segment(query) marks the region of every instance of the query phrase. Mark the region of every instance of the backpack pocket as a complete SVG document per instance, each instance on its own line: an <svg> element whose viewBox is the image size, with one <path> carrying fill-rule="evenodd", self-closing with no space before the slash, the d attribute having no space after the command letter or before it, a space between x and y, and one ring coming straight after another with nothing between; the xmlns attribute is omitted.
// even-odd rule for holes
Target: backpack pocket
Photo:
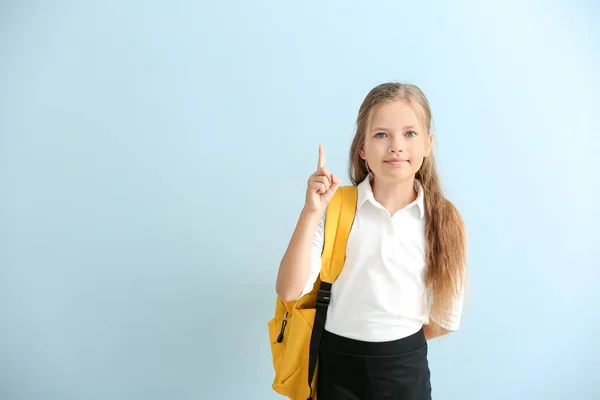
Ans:
<svg viewBox="0 0 600 400"><path fill-rule="evenodd" d="M316 311L314 308L302 309L294 308L288 317L287 322L279 321L275 318L268 322L272 354L275 371L275 378L272 386L275 391L293 400L297 399L304 400L309 396L310 390L308 383L308 373L311 335ZM316 373L313 381L316 382Z"/></svg>

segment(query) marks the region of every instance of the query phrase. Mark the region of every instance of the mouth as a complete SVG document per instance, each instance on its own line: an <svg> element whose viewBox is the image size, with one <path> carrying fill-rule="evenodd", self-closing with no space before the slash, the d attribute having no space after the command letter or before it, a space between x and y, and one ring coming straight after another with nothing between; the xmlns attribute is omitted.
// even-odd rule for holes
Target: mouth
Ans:
<svg viewBox="0 0 600 400"><path fill-rule="evenodd" d="M404 165L409 163L409 161L405 159L401 159L395 158L393 159L385 160L385 162L391 165L396 166Z"/></svg>

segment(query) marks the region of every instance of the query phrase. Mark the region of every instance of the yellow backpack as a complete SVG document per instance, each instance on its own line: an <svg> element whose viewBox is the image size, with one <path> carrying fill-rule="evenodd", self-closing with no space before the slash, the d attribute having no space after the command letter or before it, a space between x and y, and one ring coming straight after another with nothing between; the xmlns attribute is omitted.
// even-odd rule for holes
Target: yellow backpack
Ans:
<svg viewBox="0 0 600 400"><path fill-rule="evenodd" d="M344 266L346 254L346 245L356 211L357 189L354 185L339 187L327 207L322 258L322 268L312 291L296 301L286 302L277 297L274 318L268 322L269 335L275 373L272 387L276 392L293 400L316 400L316 384L319 347L324 329L327 310L331 296L331 287Z"/></svg>

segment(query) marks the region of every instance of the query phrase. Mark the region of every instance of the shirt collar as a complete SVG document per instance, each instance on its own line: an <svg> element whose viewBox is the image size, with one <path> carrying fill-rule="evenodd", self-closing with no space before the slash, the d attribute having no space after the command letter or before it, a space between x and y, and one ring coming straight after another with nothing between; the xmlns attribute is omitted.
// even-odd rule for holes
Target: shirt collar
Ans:
<svg viewBox="0 0 600 400"><path fill-rule="evenodd" d="M357 188L358 192L357 197L357 209L359 209L368 201L375 205L380 207L379 203L375 200L372 189L371 183L373 179L373 175L369 174L363 181L358 184ZM417 192L417 198L405 207L407 209L417 205L420 218L423 218L425 214L424 195L424 190L420 181L415 178L415 189Z"/></svg>

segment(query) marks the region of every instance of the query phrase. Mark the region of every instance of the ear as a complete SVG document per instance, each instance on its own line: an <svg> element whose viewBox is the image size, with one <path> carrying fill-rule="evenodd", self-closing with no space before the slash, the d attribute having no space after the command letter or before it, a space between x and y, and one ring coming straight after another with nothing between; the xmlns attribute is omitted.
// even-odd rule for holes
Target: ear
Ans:
<svg viewBox="0 0 600 400"><path fill-rule="evenodd" d="M426 140L425 149L425 157L429 156L431 154L433 143L433 136L430 132L427 136Z"/></svg>
<svg viewBox="0 0 600 400"><path fill-rule="evenodd" d="M365 151L361 149L359 152L359 154L361 158L361 159L365 160L366 159L366 155Z"/></svg>

